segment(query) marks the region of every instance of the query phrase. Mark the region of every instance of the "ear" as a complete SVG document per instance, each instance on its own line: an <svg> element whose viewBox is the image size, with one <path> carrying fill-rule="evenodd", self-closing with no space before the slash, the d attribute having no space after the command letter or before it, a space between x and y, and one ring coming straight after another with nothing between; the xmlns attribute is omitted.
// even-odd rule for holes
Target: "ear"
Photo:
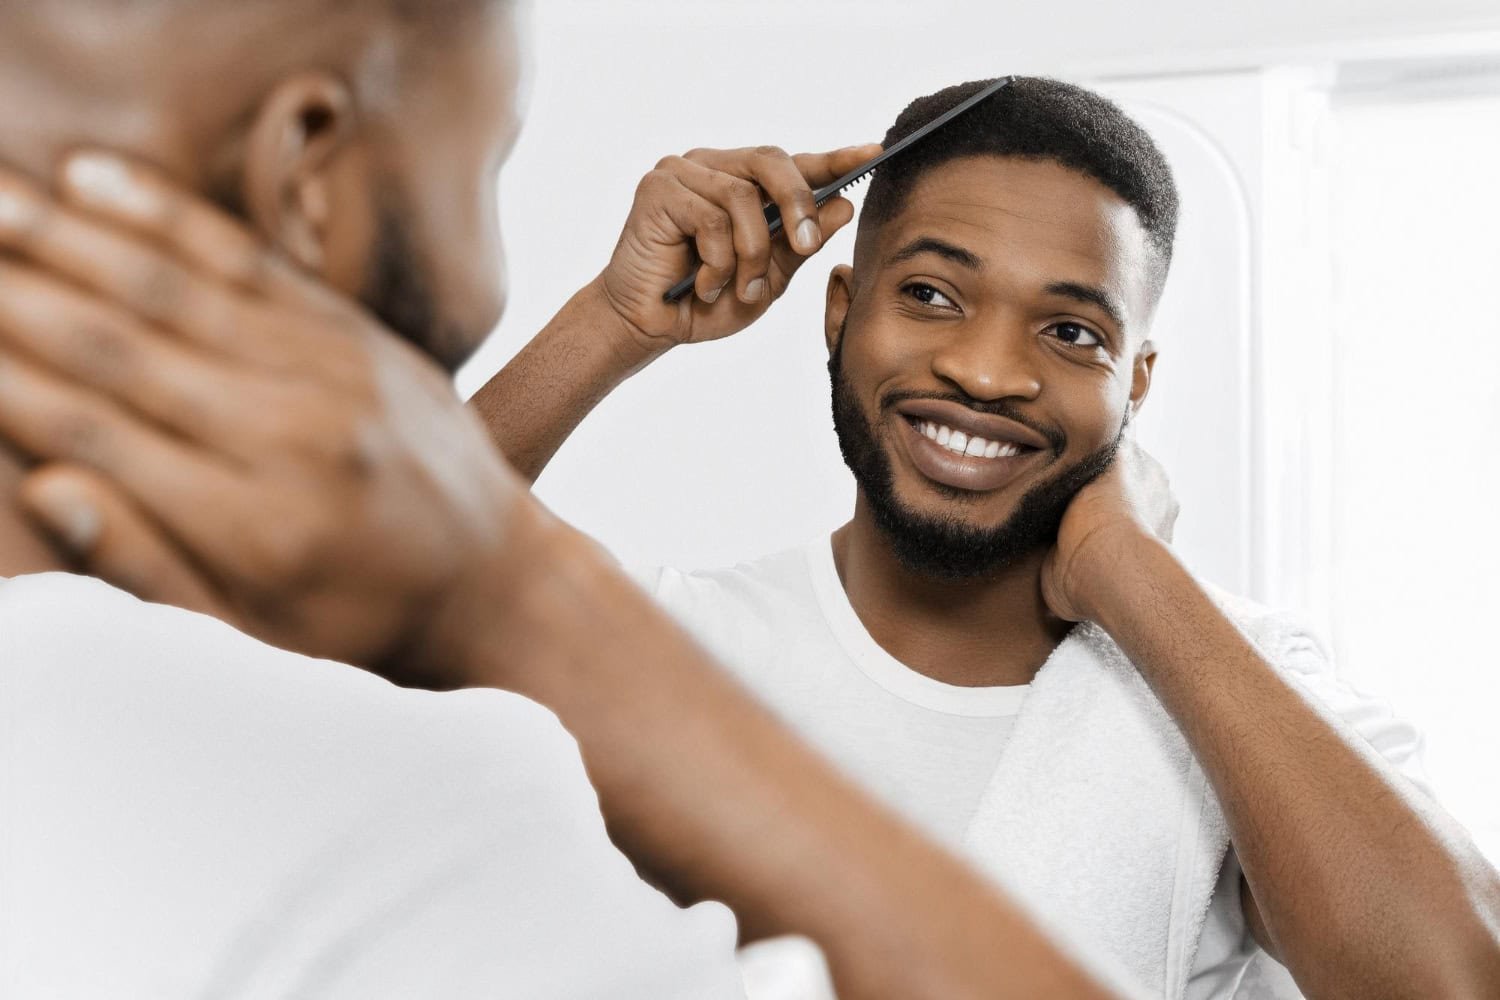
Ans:
<svg viewBox="0 0 1500 1000"><path fill-rule="evenodd" d="M837 346L853 297L853 269L848 265L842 264L835 267L829 275L825 304L825 340L830 356Z"/></svg>
<svg viewBox="0 0 1500 1000"><path fill-rule="evenodd" d="M351 194L332 182L331 174L339 153L347 148L355 131L352 98L346 83L330 73L308 72L281 81L260 105L247 135L242 175L244 204L251 223L273 243L308 270L324 270L336 203Z"/></svg>
<svg viewBox="0 0 1500 1000"><path fill-rule="evenodd" d="M1130 416L1133 419L1144 402L1149 392L1157 352L1153 342L1149 340L1144 340L1134 359L1132 369L1132 381L1129 406Z"/></svg>

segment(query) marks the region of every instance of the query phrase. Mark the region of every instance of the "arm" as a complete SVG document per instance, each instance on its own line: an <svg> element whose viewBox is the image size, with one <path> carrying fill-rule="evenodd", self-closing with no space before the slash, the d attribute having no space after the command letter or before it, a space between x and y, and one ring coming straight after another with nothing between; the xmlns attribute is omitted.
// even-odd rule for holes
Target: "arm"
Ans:
<svg viewBox="0 0 1500 1000"><path fill-rule="evenodd" d="M1456 822L1415 789L1340 719L1313 703L1266 661L1160 540L1125 514L1123 473L1118 469L1077 497L1065 520L1049 581L1049 603L1067 618L1093 620L1103 627L1135 663L1183 731L1220 799L1252 898L1246 912L1263 945L1283 960L1309 998L1491 997L1500 973L1500 880Z"/></svg>
<svg viewBox="0 0 1500 1000"><path fill-rule="evenodd" d="M590 411L623 381L677 345L725 338L753 324L785 290L796 270L854 215L851 204L840 197L815 207L811 188L833 180L878 152L879 146L857 146L825 153L790 156L772 147L735 150L697 150L663 160L642 180L619 241L606 269L568 302L552 321L473 397L471 403L503 453L526 481L534 481L560 446ZM699 260L703 261L694 292L678 303L664 303L661 295ZM762 210L762 190L778 205L788 236L772 239Z"/></svg>
<svg viewBox="0 0 1500 1000"><path fill-rule="evenodd" d="M486 425L494 441L522 478L533 483L559 448L583 420L612 390L666 352L668 345L648 345L630 336L603 290L600 278L580 290L524 348L474 395L469 403Z"/></svg>
<svg viewBox="0 0 1500 1000"><path fill-rule="evenodd" d="M845 998L1100 997L1109 995L988 883L860 795L743 694L586 540L547 515L493 448L475 414L460 404L442 373L351 305L264 252L249 233L146 169L116 169L128 191L60 185L68 204L52 205L15 250L28 261L6 273L7 291L34 306L0 328L0 354L16 352L0 407L0 432L54 465L48 477L108 514L117 554L133 539L175 552L221 616L274 645L373 667L397 681L435 687L486 685L518 690L553 709L578 739L616 837L685 896L725 899L753 933L804 932L824 947ZM173 271L201 308L188 317L155 301L156 324L143 294L164 284L140 279ZM129 241L128 267L110 266L99 244ZM236 316L233 339L202 318ZM107 373L92 361L102 352L115 363Z"/></svg>

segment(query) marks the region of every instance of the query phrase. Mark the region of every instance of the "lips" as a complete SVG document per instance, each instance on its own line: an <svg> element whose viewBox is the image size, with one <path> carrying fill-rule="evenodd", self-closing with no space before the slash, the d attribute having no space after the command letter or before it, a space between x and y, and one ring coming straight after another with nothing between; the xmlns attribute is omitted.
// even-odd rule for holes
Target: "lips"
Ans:
<svg viewBox="0 0 1500 1000"><path fill-rule="evenodd" d="M902 448L921 475L941 485L970 492L992 492L1003 488L1020 477L1037 458L1051 448L1047 439L1032 429L1003 417L979 413L959 404L938 400L912 400L896 405Z"/></svg>
<svg viewBox="0 0 1500 1000"><path fill-rule="evenodd" d="M998 415L981 413L959 403L938 399L914 399L900 402L893 408L902 416L919 421L929 421L937 425L948 427L951 431L962 431L968 438L979 437L991 441L1017 444L1034 449L1045 449L1051 447L1051 442L1042 434L1014 420Z"/></svg>

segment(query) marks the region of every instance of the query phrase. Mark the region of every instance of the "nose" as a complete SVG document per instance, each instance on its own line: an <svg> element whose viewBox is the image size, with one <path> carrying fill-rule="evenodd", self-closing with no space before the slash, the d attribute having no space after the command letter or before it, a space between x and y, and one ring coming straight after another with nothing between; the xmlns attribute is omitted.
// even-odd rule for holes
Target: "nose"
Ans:
<svg viewBox="0 0 1500 1000"><path fill-rule="evenodd" d="M1011 398L1034 400L1041 394L1042 386L1035 335L1016 322L963 323L936 351L932 360L932 373L973 399L987 401Z"/></svg>

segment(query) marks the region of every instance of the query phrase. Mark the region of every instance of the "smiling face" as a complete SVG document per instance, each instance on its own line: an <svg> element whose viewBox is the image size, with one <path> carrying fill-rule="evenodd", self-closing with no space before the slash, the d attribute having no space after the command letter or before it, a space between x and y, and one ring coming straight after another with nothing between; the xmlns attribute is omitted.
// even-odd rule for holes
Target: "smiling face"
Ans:
<svg viewBox="0 0 1500 1000"><path fill-rule="evenodd" d="M1144 336L1154 304L1153 253L1135 210L1101 183L1052 161L973 155L934 166L916 182L896 215L860 234L854 269L838 268L831 278L826 322L839 443L875 519L910 569L958 578L992 572L1052 542L1067 501L1110 462L1129 414L1146 397L1154 355Z"/></svg>

